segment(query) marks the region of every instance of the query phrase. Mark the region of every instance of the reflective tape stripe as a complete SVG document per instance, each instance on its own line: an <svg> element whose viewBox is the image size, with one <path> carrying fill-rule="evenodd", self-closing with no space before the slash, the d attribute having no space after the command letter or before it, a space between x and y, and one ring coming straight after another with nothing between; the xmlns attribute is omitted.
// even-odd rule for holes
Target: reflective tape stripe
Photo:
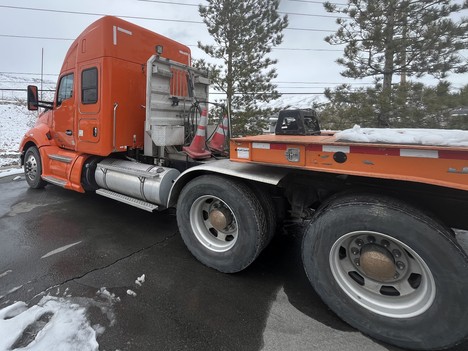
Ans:
<svg viewBox="0 0 468 351"><path fill-rule="evenodd" d="M400 156L405 157L429 158L439 158L439 155L437 150L428 150L408 149L400 149Z"/></svg>
<svg viewBox="0 0 468 351"><path fill-rule="evenodd" d="M263 143L253 142L252 144L252 148L259 149L270 149L270 144L268 143Z"/></svg>
<svg viewBox="0 0 468 351"><path fill-rule="evenodd" d="M349 146L333 145L323 145L322 147L322 151L325 152L339 152L348 153L350 152L350 148Z"/></svg>

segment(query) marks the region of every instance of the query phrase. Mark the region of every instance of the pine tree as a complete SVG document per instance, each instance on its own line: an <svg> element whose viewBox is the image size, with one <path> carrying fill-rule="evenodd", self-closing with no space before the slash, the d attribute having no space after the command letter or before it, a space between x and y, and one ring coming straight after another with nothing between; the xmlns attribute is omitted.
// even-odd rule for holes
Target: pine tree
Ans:
<svg viewBox="0 0 468 351"><path fill-rule="evenodd" d="M455 111L468 107L468 85L458 90L454 89L449 82L441 81L435 86L427 86L421 83L409 83L392 86L392 127L399 128L431 128L468 129L468 115L459 115ZM378 111L383 86L379 84L374 87L353 89L348 85L344 85L332 90L328 89L324 92L329 101L320 107L321 126L326 129L340 129L351 128L355 124L365 127L375 127L375 116Z"/></svg>
<svg viewBox="0 0 468 351"><path fill-rule="evenodd" d="M274 65L278 62L267 57L273 47L279 45L283 39L282 30L288 25L287 16L281 17L278 13L279 0L207 0L207 6L200 5L199 12L208 30L215 42L215 45L204 45L199 42L198 46L210 56L220 61L221 65L209 65L212 80L216 89L226 94L226 103L228 111L233 112L238 116L239 123L234 119L234 127L236 134L257 133L262 127L265 119L259 118L262 114L257 105L258 102L267 102L280 96L272 81L277 75Z"/></svg>
<svg viewBox="0 0 468 351"><path fill-rule="evenodd" d="M468 61L458 53L468 47L468 18L462 18L457 21L452 18L454 14L468 7L468 0L461 4L448 0L389 0L385 1L373 0L348 0L348 4L344 6L326 3L325 7L328 12L339 13L348 17L337 18L337 23L340 27L336 33L324 39L332 45L346 44L343 58L337 59L337 63L345 67L342 76L360 79L366 77L372 77L382 81L382 109L378 116L378 125L384 126L389 124L389 114L392 107L391 94L391 87L394 75L401 75L403 84L410 76L420 77L427 74L440 79L445 78L450 72L461 73L468 71Z"/></svg>

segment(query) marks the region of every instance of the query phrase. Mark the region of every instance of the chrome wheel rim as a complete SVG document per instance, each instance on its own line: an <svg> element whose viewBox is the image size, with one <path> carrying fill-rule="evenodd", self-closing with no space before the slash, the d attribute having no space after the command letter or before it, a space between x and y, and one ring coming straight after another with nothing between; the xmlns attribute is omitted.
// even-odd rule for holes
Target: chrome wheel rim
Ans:
<svg viewBox="0 0 468 351"><path fill-rule="evenodd" d="M238 236L238 222L232 210L224 201L217 197L209 195L204 195L195 200L191 207L189 215L193 232L197 240L205 247L211 251L218 252L225 252L231 249L236 243Z"/></svg>
<svg viewBox="0 0 468 351"><path fill-rule="evenodd" d="M30 154L27 159L25 163L25 172L26 176L29 180L33 181L36 179L38 171L38 164L36 158L34 154Z"/></svg>
<svg viewBox="0 0 468 351"><path fill-rule="evenodd" d="M432 273L422 258L406 244L386 234L369 231L358 231L348 233L337 240L332 247L329 257L330 268L335 279L342 290L355 302L368 310L380 315L395 318L408 318L417 316L425 312L433 303L436 292L435 282ZM388 275L389 262L393 262L395 271L394 275ZM362 266L362 262L367 266Z"/></svg>

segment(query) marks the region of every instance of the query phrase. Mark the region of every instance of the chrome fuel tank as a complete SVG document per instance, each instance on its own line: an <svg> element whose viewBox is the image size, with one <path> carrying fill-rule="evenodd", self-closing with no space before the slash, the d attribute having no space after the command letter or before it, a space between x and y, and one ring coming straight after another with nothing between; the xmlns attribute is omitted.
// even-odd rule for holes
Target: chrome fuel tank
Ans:
<svg viewBox="0 0 468 351"><path fill-rule="evenodd" d="M109 190L135 198L148 202L165 206L174 180L179 176L180 172L176 169L122 160L109 158L100 162L97 166L95 174L95 180L100 187Z"/></svg>

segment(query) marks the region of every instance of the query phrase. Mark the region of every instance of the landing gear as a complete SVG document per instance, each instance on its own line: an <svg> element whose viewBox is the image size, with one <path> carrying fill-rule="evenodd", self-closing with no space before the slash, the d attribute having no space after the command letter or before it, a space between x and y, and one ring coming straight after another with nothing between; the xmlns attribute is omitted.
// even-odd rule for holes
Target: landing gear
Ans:
<svg viewBox="0 0 468 351"><path fill-rule="evenodd" d="M468 336L468 268L468 257L454 239L451 230L409 205L383 196L367 195L347 195L333 200L323 205L316 214L304 236L302 250L304 268L311 283L321 297L338 316L361 331L377 339L405 348L429 350L451 347Z"/></svg>

